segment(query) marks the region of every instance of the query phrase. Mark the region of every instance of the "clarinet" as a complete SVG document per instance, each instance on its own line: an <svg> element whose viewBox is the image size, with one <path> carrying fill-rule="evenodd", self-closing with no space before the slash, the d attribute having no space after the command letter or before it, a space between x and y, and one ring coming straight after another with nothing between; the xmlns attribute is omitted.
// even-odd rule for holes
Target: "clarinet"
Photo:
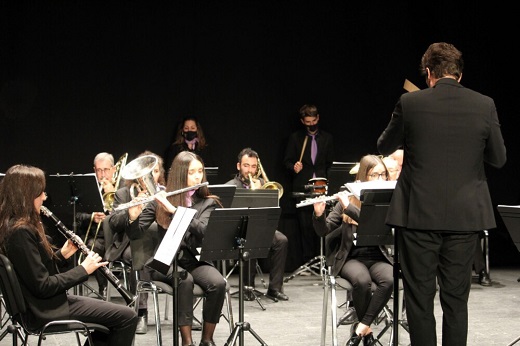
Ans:
<svg viewBox="0 0 520 346"><path fill-rule="evenodd" d="M70 230L45 206L41 206L40 211L47 217L53 220L58 230L80 250L84 256L88 256L90 251L84 243L79 236L77 236L74 232ZM132 293L125 289L120 281L106 266L103 266L98 268L110 283L114 286L124 299L128 306L130 306L134 304L137 298L137 295L133 295Z"/></svg>

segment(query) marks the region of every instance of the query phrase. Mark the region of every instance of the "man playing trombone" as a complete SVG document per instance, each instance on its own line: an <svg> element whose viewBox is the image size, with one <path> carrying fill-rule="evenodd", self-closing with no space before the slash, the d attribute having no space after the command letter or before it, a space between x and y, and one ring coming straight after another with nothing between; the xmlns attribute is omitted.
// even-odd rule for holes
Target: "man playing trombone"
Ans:
<svg viewBox="0 0 520 346"><path fill-rule="evenodd" d="M283 293L283 283L288 246L288 240L286 236L277 230L275 231L268 258L270 263L269 287L266 296L276 301L281 299L286 301L289 299L287 295ZM244 148L238 155L237 168L238 172L234 178L226 183L228 185L234 185L238 188L255 189L261 188L267 183L262 177L258 176L259 168L259 157L256 151L249 148ZM255 276L256 272L256 259L249 260L249 272L248 285L254 287ZM246 297L250 300L254 299L250 297Z"/></svg>

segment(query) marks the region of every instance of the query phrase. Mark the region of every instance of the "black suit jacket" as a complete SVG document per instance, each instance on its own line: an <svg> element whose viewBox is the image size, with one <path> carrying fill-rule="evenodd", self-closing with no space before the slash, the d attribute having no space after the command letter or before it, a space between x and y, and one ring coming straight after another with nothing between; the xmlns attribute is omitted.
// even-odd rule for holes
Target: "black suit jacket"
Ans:
<svg viewBox="0 0 520 346"><path fill-rule="evenodd" d="M39 239L33 231L25 228L19 228L10 236L5 247L6 255L12 263L18 277L23 295L28 308L27 320L31 326L38 328L51 321L59 319L70 319L69 306L67 298L67 290L87 280L89 276L83 266L79 265L63 273L58 272L58 268L64 268L68 263L61 254L61 247L56 251L57 261L50 257L41 245Z"/></svg>
<svg viewBox="0 0 520 346"><path fill-rule="evenodd" d="M290 173L293 178L293 191L304 191L304 185L308 184L309 180L313 178L314 173L319 177L328 178L328 171L332 165L334 157L334 147L332 135L327 132L320 129L316 137L318 151L314 165L311 159L311 137L308 138L304 153L302 160L303 168L298 174L294 173L293 167L295 163L299 161L305 137L308 136L306 130L301 130L293 133L289 138L285 153L284 162L285 167Z"/></svg>
<svg viewBox="0 0 520 346"><path fill-rule="evenodd" d="M378 140L377 146L381 154L388 155L402 146L404 150L404 159L402 171L393 194L386 221L390 225L422 230L472 231L495 228L496 225L484 167L484 162L498 169L506 163L506 151L494 102L491 98L464 87L454 79L442 78L434 87L402 95L395 107L390 122Z"/></svg>
<svg viewBox="0 0 520 346"><path fill-rule="evenodd" d="M107 248L105 254L105 258L110 261L120 260L124 251L130 244L130 240L125 232L126 224L123 222L115 222L111 223L109 219L113 216L110 214L104 222L104 224L108 224L108 226L112 232L112 241L110 244L106 244ZM114 201L113 206L114 208L124 203L130 202L132 199L129 187L126 186L117 190L114 196Z"/></svg>

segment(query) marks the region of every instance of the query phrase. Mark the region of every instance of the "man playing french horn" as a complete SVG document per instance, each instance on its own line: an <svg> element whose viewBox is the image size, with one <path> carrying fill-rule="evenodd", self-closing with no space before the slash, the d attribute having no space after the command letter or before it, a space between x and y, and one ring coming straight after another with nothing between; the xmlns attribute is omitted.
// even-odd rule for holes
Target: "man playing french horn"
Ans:
<svg viewBox="0 0 520 346"><path fill-rule="evenodd" d="M288 296L283 293L283 283L288 246L288 239L284 234L276 230L273 239L268 257L270 264L269 286L266 296L275 300L289 300ZM259 157L257 153L250 148L245 148L238 154L237 168L238 172L234 178L226 183L228 185L234 185L238 188L255 189L262 188L266 182L262 177L258 176L259 164ZM256 271L256 259L251 259L250 262L249 278L248 285L254 287L254 283ZM252 300L255 298L249 297L245 299Z"/></svg>

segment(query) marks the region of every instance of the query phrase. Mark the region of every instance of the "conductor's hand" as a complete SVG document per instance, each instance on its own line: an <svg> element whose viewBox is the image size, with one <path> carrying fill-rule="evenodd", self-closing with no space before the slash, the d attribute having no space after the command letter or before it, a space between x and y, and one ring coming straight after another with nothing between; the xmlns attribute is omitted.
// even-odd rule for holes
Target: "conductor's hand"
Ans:
<svg viewBox="0 0 520 346"><path fill-rule="evenodd" d="M293 169L295 173L299 173L303 168L303 166L302 162L299 161L295 163Z"/></svg>
<svg viewBox="0 0 520 346"><path fill-rule="evenodd" d="M98 254L92 251L91 251L88 256L86 256L84 260L81 264L89 275L91 274L100 267L103 266L107 265L108 261L102 262L102 257Z"/></svg>
<svg viewBox="0 0 520 346"><path fill-rule="evenodd" d="M64 244L61 249L61 253L65 259L67 259L71 257L78 249L71 240L67 240Z"/></svg>

